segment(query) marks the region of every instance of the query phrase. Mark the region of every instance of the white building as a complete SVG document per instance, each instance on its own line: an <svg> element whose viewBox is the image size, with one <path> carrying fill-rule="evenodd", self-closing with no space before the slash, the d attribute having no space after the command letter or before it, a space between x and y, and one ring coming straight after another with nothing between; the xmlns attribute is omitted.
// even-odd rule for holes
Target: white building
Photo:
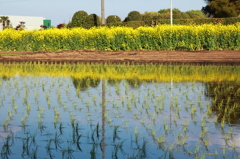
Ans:
<svg viewBox="0 0 240 159"><path fill-rule="evenodd" d="M19 22L25 22L25 30L28 30L39 29L41 25L47 25L45 24L44 23L45 18L41 17L37 17L25 16L14 16L4 15L0 15L1 16L8 16L8 17L10 21L10 23L14 29L15 28L21 23ZM2 25L1 24L3 23L0 23L0 30L2 29ZM50 27L51 24L48 24L50 25L46 27Z"/></svg>

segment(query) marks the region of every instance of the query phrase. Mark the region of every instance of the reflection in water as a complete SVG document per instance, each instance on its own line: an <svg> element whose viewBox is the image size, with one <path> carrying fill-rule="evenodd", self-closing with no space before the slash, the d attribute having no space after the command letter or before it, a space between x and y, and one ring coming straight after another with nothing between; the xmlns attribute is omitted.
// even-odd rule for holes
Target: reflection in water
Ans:
<svg viewBox="0 0 240 159"><path fill-rule="evenodd" d="M119 84L122 80L110 78L110 79L107 80L107 83L110 85L114 86L115 84Z"/></svg>
<svg viewBox="0 0 240 159"><path fill-rule="evenodd" d="M207 90L206 91L207 96L208 96L213 98L212 103L212 110L217 114L219 122L220 121L226 121L230 123L239 123L240 117L240 83L232 81L222 81L220 82L212 82L206 83Z"/></svg>
<svg viewBox="0 0 240 159"><path fill-rule="evenodd" d="M207 83L208 89L205 83L197 82L165 82L143 81L136 79L132 81L126 80L115 80L99 79L95 80L90 78L78 79L70 77L51 77L47 76L35 77L29 77L17 76L3 82L0 86L0 91L5 93L5 96L0 96L0 123L8 122L9 127L13 127L17 125L24 125L24 131L19 131L12 137L15 142L10 148L13 153L7 157L12 158L16 158L22 154L26 158L34 158L34 153L40 158L53 158L76 157L89 158L94 155L104 159L113 158L159 158L166 155L166 158L201 158L201 156L217 158L223 158L236 157L240 151L240 128L239 124L224 124L217 122L218 115L216 110L212 111L212 101L216 96L220 96L224 101L234 105L237 102L239 86L231 83L214 85L211 83ZM216 93L229 89L228 94L230 94L231 100L225 99L224 94ZM0 149L6 142L0 142ZM102 123L101 128L97 129L101 121ZM76 94L80 91L80 97ZM36 144L31 144L33 140Z"/></svg>
<svg viewBox="0 0 240 159"><path fill-rule="evenodd" d="M1 76L2 80L5 81L9 80L11 78L6 76L2 75L4 76Z"/></svg>
<svg viewBox="0 0 240 159"><path fill-rule="evenodd" d="M105 159L106 148L105 141L105 108L106 110L105 106L106 102L105 97L106 99L105 93L106 85L105 87L106 81L104 80L102 80L102 139L101 144L102 142L101 146L102 144L101 150L102 148L102 159Z"/></svg>
<svg viewBox="0 0 240 159"><path fill-rule="evenodd" d="M147 84L145 83L152 83L157 81L151 80L147 80L141 79L134 77L136 78L126 79L125 80L129 85L131 88L135 88L135 89L139 88L143 83ZM116 79L109 79L108 78L107 83L113 86L120 83L122 80Z"/></svg>
<svg viewBox="0 0 240 159"><path fill-rule="evenodd" d="M80 78L76 78L72 77L73 84L76 89L80 89L81 91L85 91L87 88L92 87L94 88L98 86L100 82L100 79L94 79L90 77Z"/></svg>

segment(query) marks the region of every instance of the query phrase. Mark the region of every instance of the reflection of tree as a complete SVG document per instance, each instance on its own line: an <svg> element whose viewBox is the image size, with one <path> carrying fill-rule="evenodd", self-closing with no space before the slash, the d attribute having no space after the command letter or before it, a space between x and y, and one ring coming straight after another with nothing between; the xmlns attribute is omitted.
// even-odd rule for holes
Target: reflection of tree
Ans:
<svg viewBox="0 0 240 159"><path fill-rule="evenodd" d="M145 80L137 78L133 78L131 79L126 79L126 82L133 88L138 88L144 83L148 83L153 81L151 80ZM107 83L111 85L115 85L116 83L120 83L122 80L111 78L107 80Z"/></svg>
<svg viewBox="0 0 240 159"><path fill-rule="evenodd" d="M144 83L151 83L154 81L150 80L146 80L135 78L131 78L133 79L126 79L127 83L133 88L138 88Z"/></svg>
<svg viewBox="0 0 240 159"><path fill-rule="evenodd" d="M10 79L11 78L6 76L2 76L0 77L4 80L2 81L6 81Z"/></svg>
<svg viewBox="0 0 240 159"><path fill-rule="evenodd" d="M72 77L73 84L76 89L81 89L79 90L85 91L87 88L92 87L97 87L99 85L100 81L100 79L94 79L90 77L86 77L81 79L79 78Z"/></svg>
<svg viewBox="0 0 240 159"><path fill-rule="evenodd" d="M107 83L108 81L108 84L113 85L117 84L115 83L120 83L122 81L118 79L112 79L114 78L110 79L112 78L108 79Z"/></svg>
<svg viewBox="0 0 240 159"><path fill-rule="evenodd" d="M223 119L228 121L231 123L236 123L240 118L240 83L227 81L224 81L220 82L211 82L206 84L207 86L207 96L208 96L213 98L212 107L212 111L216 112L218 116L218 119L221 120Z"/></svg>
<svg viewBox="0 0 240 159"><path fill-rule="evenodd" d="M130 79L126 79L127 83L133 88L139 88L141 85L143 81L137 78L134 78Z"/></svg>

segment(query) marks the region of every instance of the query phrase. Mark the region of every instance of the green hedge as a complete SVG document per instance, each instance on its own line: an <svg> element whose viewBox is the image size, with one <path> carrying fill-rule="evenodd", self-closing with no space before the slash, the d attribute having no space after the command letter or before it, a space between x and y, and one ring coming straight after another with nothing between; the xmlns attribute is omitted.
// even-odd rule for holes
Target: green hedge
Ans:
<svg viewBox="0 0 240 159"><path fill-rule="evenodd" d="M194 24L198 25L207 24L218 24L220 23L224 25L228 25L235 24L239 22L240 22L240 17L235 18L235 17L233 18L209 18L191 19L173 19L173 24L176 25L190 25ZM126 22L110 23L105 25L112 27L110 26L124 26L136 28L142 26L152 26L155 22L157 25L166 24L170 24L170 19L160 19L162 20L150 21L134 21Z"/></svg>

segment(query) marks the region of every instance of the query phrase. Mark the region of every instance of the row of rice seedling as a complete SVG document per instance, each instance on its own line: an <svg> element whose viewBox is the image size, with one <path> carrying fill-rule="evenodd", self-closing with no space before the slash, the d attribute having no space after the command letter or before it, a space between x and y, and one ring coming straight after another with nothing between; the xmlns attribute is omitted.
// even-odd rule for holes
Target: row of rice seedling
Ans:
<svg viewBox="0 0 240 159"><path fill-rule="evenodd" d="M1 106L0 109L2 128L0 132L1 136L6 135L0 143L2 158L16 158L20 156L27 158L72 158L76 157L80 154L86 158L94 158L101 155L107 158L145 158L150 157L154 158L158 157L169 158L168 156L176 156L184 158L203 158L213 156L217 158L223 157L228 158L230 157L235 158L239 156L238 125L229 125L227 120L225 123L219 122L215 111L212 107L212 103L211 98L205 96L206 89L204 83L196 82L191 82L179 83L171 82L157 83L152 81L118 80L102 81L89 78L87 79L79 79L67 77L63 77L59 76L18 76L2 79L0 88L3 93L0 99ZM9 121L5 124L5 120Z"/></svg>
<svg viewBox="0 0 240 159"><path fill-rule="evenodd" d="M201 50L205 49L210 50L220 50L225 49L240 50L240 29L239 24L226 26L220 25L196 25L190 26L176 25L172 26L168 25L162 25L154 27L140 27L136 29L125 27L96 27L89 29L78 28L68 29L50 29L42 31L19 31L8 29L0 32L0 50L5 51L20 51L57 50L93 49L96 50Z"/></svg>

